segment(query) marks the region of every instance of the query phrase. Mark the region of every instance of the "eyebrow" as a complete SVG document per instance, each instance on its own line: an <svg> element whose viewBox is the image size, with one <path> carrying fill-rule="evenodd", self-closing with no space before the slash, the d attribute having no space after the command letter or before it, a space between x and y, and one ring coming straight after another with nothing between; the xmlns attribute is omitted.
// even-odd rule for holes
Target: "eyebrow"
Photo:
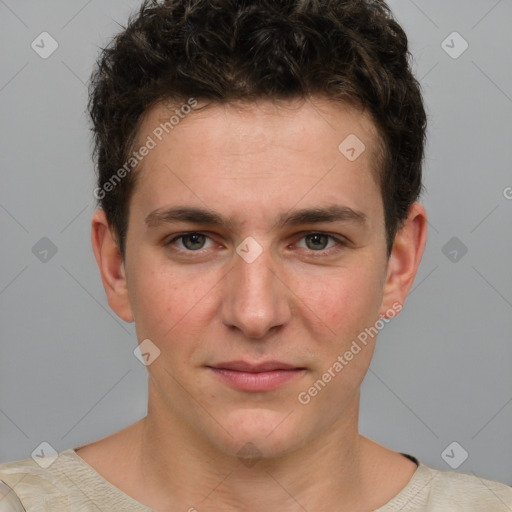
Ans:
<svg viewBox="0 0 512 512"><path fill-rule="evenodd" d="M367 220L366 214L346 206L334 205L324 207L308 208L282 213L273 227L281 228L287 226L295 226L305 224L341 222L349 222L364 225ZM162 224L176 222L186 222L214 226L224 226L230 229L234 228L234 222L212 210L194 207L172 207L167 209L157 209L148 214L145 220L146 225L151 228L156 227Z"/></svg>

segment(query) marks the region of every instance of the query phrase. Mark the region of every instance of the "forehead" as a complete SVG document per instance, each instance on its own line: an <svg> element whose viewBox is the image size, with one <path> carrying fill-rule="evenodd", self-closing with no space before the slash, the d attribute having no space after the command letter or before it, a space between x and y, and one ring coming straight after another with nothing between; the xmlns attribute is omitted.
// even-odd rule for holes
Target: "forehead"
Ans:
<svg viewBox="0 0 512 512"><path fill-rule="evenodd" d="M238 150L245 143L250 154L280 143L286 138L295 137L300 138L306 134L311 145L315 144L319 151L336 149L349 158L356 156L363 149L372 169L378 174L383 146L377 129L369 113L360 108L345 102L335 101L320 97L311 96L305 99L279 100L235 101L228 103L221 103L198 101L193 99L161 102L147 110L141 118L133 149L143 146L149 135L160 146L167 143L174 138L176 143L183 142L184 137L197 142L223 142L223 149L227 150L234 141ZM356 154L350 151L352 147L356 150Z"/></svg>
<svg viewBox="0 0 512 512"><path fill-rule="evenodd" d="M137 135L136 148L152 140L152 148L140 163L137 170L139 174L134 195L138 195L153 208L180 201L202 202L204 206L226 208L230 205L250 208L285 201L284 208L298 202L317 201L322 198L331 202L339 200L341 195L347 205L358 195L379 196L378 173L379 138L374 124L368 114L347 104L342 104L319 98L311 98L306 100L241 102L224 104L207 104L199 102L195 109L180 109L181 102L172 106L160 104L146 112Z"/></svg>

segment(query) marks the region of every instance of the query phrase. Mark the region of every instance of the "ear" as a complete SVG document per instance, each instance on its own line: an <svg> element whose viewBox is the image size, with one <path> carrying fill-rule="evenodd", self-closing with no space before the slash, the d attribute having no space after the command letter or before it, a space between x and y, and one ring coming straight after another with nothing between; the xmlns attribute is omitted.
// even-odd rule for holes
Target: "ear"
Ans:
<svg viewBox="0 0 512 512"><path fill-rule="evenodd" d="M427 218L425 208L417 202L410 206L407 217L396 235L388 262L386 279L384 287L384 295L380 313L381 317L387 316L386 311L392 310L396 312L401 310L407 295L414 281L425 247L427 230Z"/></svg>
<svg viewBox="0 0 512 512"><path fill-rule="evenodd" d="M109 304L112 309L119 317L127 322L133 322L133 316L129 300L126 276L124 264L120 250L114 234L106 218L105 212L99 208L94 214L92 220L91 238L94 253L99 269Z"/></svg>

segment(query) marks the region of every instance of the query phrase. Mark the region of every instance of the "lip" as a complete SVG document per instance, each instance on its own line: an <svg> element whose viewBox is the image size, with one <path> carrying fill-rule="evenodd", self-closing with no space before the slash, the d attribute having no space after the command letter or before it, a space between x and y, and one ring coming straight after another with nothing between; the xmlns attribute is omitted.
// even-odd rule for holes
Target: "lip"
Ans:
<svg viewBox="0 0 512 512"><path fill-rule="evenodd" d="M227 384L238 389L245 391L260 392L273 390L301 375L303 375L306 369L302 367L298 367L278 361L269 361L257 364L253 364L243 361L231 361L216 364L208 367L211 371Z"/></svg>
<svg viewBox="0 0 512 512"><path fill-rule="evenodd" d="M278 370L289 370L304 369L280 361L272 360L257 364L248 362L241 360L235 360L237 361L221 362L210 366L211 368L231 370L235 371L253 373L268 372Z"/></svg>

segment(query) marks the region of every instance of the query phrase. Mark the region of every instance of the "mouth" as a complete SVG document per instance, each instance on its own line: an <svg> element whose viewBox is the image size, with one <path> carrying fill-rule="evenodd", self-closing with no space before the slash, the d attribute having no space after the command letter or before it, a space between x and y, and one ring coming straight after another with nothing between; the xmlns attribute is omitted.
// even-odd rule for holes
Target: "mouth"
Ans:
<svg viewBox="0 0 512 512"><path fill-rule="evenodd" d="M274 390L288 382L305 374L306 368L292 365L278 361L270 361L258 364L253 364L242 361L232 361L215 364L206 367L225 383L237 389L250 392L261 392Z"/></svg>

